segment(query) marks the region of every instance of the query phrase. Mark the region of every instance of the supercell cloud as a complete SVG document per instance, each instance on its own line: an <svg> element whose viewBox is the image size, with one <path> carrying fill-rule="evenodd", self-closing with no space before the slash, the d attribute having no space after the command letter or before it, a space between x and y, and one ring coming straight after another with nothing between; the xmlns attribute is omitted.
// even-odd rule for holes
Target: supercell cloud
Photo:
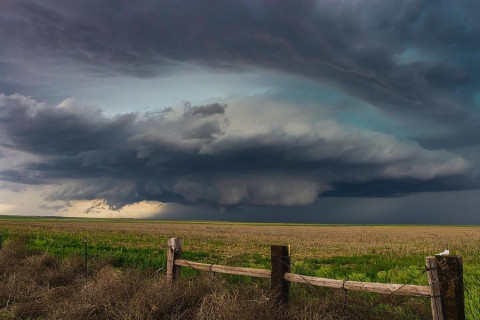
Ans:
<svg viewBox="0 0 480 320"><path fill-rule="evenodd" d="M78 106L71 98L56 106L49 106L19 95L4 96L0 97L0 118L4 148L18 150L35 156L35 160L20 164L17 168L0 171L1 180L30 184L61 184L48 198L55 200L90 199L103 198L114 208L133 202L152 200L164 202L201 203L226 206L237 205L276 205L287 206L312 204L324 191L335 191L335 184L350 182L362 183L377 180L412 180L425 181L464 174L469 170L469 163L461 157L445 150L426 150L413 141L401 141L386 134L344 125L333 119L317 119L307 111L300 115L293 112L294 106L278 104L274 107L259 97L236 101L230 106L217 103L199 106L184 105L154 113L136 113L106 117L97 109ZM391 196L397 194L393 188Z"/></svg>
<svg viewBox="0 0 480 320"><path fill-rule="evenodd" d="M48 202L104 199L113 210L144 201L182 204L198 208L270 206L309 206L324 198L386 198L422 194L479 189L478 172L480 123L480 39L477 1L308 1L145 1L140 4L129 1L4 1L0 3L0 190L43 189L44 208L55 208Z"/></svg>

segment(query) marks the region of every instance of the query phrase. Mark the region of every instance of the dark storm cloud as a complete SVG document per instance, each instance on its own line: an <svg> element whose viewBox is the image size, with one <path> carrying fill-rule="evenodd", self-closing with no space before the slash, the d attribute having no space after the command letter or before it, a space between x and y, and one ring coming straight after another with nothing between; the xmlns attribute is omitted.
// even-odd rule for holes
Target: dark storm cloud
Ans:
<svg viewBox="0 0 480 320"><path fill-rule="evenodd" d="M51 1L42 2L20 1L5 1L1 3L0 36L3 43L2 55L14 61L17 57L53 59L56 63L69 62L83 63L92 72L106 75L118 72L144 77L151 77L170 70L180 63L193 62L221 69L246 66L280 70L313 78L334 86L377 106L404 115L412 112L442 122L452 122L460 126L466 121L480 80L480 39L478 14L480 5L479 1L380 1L315 1L311 0L293 1L144 1L140 3L128 1Z"/></svg>
<svg viewBox="0 0 480 320"><path fill-rule="evenodd" d="M418 192L474 189L480 187L473 162L480 157L474 149L478 145L479 127L480 42L479 1L473 1L279 1L142 1L36 1L8 0L0 2L0 92L15 93L33 85L41 88L35 70L45 65L46 74L39 78L47 84L52 74L71 71L107 78L120 74L143 78L156 77L185 65L200 65L217 71L274 70L328 85L376 107L376 117L387 115L405 125L403 136L413 140L403 141L390 135L350 126L324 116L319 105L318 114L308 113L290 100L253 98L231 104L212 103L200 106L185 105L155 113L135 113L106 117L96 108L79 106L69 98L56 107L19 95L0 95L0 153L0 180L25 184L45 184L58 186L47 195L50 200L104 199L114 208L143 200L228 206L287 206L312 204L321 194L333 197L393 197ZM468 160L452 151L471 147ZM283 94L302 97L302 92L290 87ZM416 133L424 123L430 133Z"/></svg>
<svg viewBox="0 0 480 320"><path fill-rule="evenodd" d="M37 172L33 171L15 170L8 169L6 170L1 170L0 173L1 180L6 181L23 184L38 185L43 184L47 181L38 176Z"/></svg>
<svg viewBox="0 0 480 320"><path fill-rule="evenodd" d="M210 208L201 208L172 204L165 207L160 214L153 217L168 220L172 219L197 220L201 219L217 221L305 223L324 223L336 224L340 223L357 224L452 224L456 225L467 224L479 224L478 209L480 202L480 193L477 189L472 191L411 194L405 197L373 198L358 197L352 198L328 197L322 197L313 205L292 208L282 207L246 207L239 210L217 210Z"/></svg>
<svg viewBox="0 0 480 320"><path fill-rule="evenodd" d="M76 154L84 150L97 149L121 143L125 140L124 133L128 125L134 118L135 114L129 114L118 117L113 121L103 118L99 110L92 108L77 108L73 110L70 105L72 101L66 100L56 108L45 107L26 97L17 95L7 100L6 105L0 105L0 130L5 131L16 138L10 142L4 142L8 147L40 154ZM32 105L38 106L34 109L30 108Z"/></svg>
<svg viewBox="0 0 480 320"><path fill-rule="evenodd" d="M190 105L186 106L188 110L184 111L184 116L193 116L197 115L204 116L208 116L216 114L224 114L226 105L222 105L217 103L214 103L209 105L203 106L191 107Z"/></svg>
<svg viewBox="0 0 480 320"><path fill-rule="evenodd" d="M468 188L473 186L460 184L462 175L468 174L470 165L463 158L443 150L427 150L412 142L403 142L385 134L343 125L332 119L312 119L310 114L297 115L290 107L267 108L259 97L234 102L227 107L216 103L202 106L185 105L159 113L131 114L106 117L97 109L79 106L69 98L57 106L50 106L20 95L0 96L0 133L5 150L24 153L34 158L22 160L20 155L11 169L0 171L0 179L25 184L47 184L56 186L46 197L51 200L105 199L112 208L144 200L226 206L250 205L261 206L287 206L313 204L320 194L358 196L392 196L405 193L438 190L437 182L441 182L445 190ZM382 179L389 188L375 188L375 182ZM405 180L418 188L406 188Z"/></svg>
<svg viewBox="0 0 480 320"><path fill-rule="evenodd" d="M426 191L430 192L457 191L477 189L480 188L480 184L477 179L467 176L450 177L436 178L429 180L403 179L399 180L387 180L383 179L364 182L337 183L335 190L325 192L324 197L373 197L377 198L396 197L410 194L421 193Z"/></svg>

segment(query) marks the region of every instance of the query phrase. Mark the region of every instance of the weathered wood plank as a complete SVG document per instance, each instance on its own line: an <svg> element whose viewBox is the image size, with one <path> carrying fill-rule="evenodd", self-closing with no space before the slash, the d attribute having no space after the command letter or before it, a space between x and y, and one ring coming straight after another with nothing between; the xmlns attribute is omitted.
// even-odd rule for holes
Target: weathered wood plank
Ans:
<svg viewBox="0 0 480 320"><path fill-rule="evenodd" d="M227 274L248 276L262 278L271 278L271 270L238 267L226 266L221 265L200 263L186 260L182 259L177 259L179 260L175 260L175 265L185 267L189 267L196 270L213 272Z"/></svg>
<svg viewBox="0 0 480 320"><path fill-rule="evenodd" d="M375 283L352 281L345 281L345 286L343 280L330 279L306 276L290 273L285 273L285 279L291 282L294 282L310 284L316 286L333 288L342 289L344 285L345 289L353 291L369 292L383 294L390 294L394 291L396 295L421 296L430 296L430 288L427 286L392 284Z"/></svg>
<svg viewBox="0 0 480 320"><path fill-rule="evenodd" d="M385 294L389 294L393 292L397 295L420 296L431 297L430 287L426 286L410 285L376 283L352 281L347 281L344 286L347 290ZM182 259L176 259L174 265L185 267L189 267L196 270L228 274L248 276L262 278L271 278L271 270L237 267L225 266L213 264L208 264L195 262ZM330 279L306 276L290 273L285 273L284 278L288 281L309 284L317 286L341 289L343 286L343 280Z"/></svg>

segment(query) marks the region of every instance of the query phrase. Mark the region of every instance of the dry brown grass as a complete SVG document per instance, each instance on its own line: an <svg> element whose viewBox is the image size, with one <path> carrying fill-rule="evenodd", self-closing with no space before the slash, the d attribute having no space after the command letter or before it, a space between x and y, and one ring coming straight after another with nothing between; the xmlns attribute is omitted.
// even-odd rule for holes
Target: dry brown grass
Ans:
<svg viewBox="0 0 480 320"><path fill-rule="evenodd" d="M293 319L361 319L365 317L364 311L358 314L351 308L345 313L341 312L342 292L334 291L321 297L308 294L295 297L290 309L284 309L273 304L266 289L258 285L232 285L213 275L205 275L192 280L183 280L172 287L168 286L164 278L136 270L121 270L113 268L107 261L92 261L90 268L90 281L85 285L82 260L76 256L60 261L43 252L29 252L20 241L9 241L0 253L0 319L194 319L200 320L215 319ZM395 312L395 308L378 318L404 319L402 315ZM367 306L360 296L352 296L353 303L359 306ZM422 317L426 314L419 313L416 317Z"/></svg>

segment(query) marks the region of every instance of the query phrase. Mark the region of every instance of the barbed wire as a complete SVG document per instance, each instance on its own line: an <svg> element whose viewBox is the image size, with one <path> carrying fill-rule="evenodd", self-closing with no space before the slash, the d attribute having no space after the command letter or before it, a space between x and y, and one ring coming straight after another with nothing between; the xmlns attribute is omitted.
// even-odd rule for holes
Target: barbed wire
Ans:
<svg viewBox="0 0 480 320"><path fill-rule="evenodd" d="M202 270L192 265L188 260L184 259L181 259L192 269L198 271L202 271ZM217 276L217 273L212 270L214 269L212 269L214 265L218 265L218 257L216 263L211 263L209 266L209 272L213 274L215 276ZM181 252L178 248L172 247L174 246L167 245L167 249L173 249L174 252Z"/></svg>
<svg viewBox="0 0 480 320"><path fill-rule="evenodd" d="M425 272L429 271L429 268L425 267L420 273L411 277L403 284L398 288L387 295L383 297L372 306L370 310L373 310L383 303L398 292L403 288L408 285L415 280L424 274L425 274ZM367 319L371 318L370 317L370 312L372 311L368 311L367 315Z"/></svg>
<svg viewBox="0 0 480 320"><path fill-rule="evenodd" d="M370 319L370 312L380 305L384 303L388 299L393 296L406 286L410 284L415 280L427 272L430 269L426 267L424 268L417 268L422 271L412 276L404 283L399 287L387 295L379 299L373 306L367 307L356 305L356 307L362 308L367 310L367 318L365 319ZM342 313L345 313L347 304L347 293L348 289L344 285L350 280L348 276L343 280L341 289L344 291L342 307ZM304 276L300 274L296 274L302 279L309 285L316 288L321 288L313 284ZM296 269L300 268L292 261L290 261L290 265ZM432 296L429 296L428 299L432 298ZM452 281L456 279L452 279L448 281ZM457 274L457 280L459 278ZM283 257L288 257L287 255ZM281 262L285 263L284 261Z"/></svg>
<svg viewBox="0 0 480 320"><path fill-rule="evenodd" d="M437 268L430 268L426 267L422 269L420 268L417 269L422 270L417 274L412 276L404 283L399 287L387 295L381 298L372 306L366 307L359 305L355 305L356 309L357 308L363 309L367 311L367 316L365 317L362 315L355 312L355 315L363 319L370 320L371 312L375 309L397 293L406 286L410 284L415 280L424 274L428 271ZM348 275L343 281L341 289L344 291L342 309L342 313L346 314L347 298L347 293L348 289L344 286L349 280L350 282ZM320 289L320 286L317 286L311 283L309 279L304 276L300 274L296 274L307 284L316 289ZM298 269L299 267L290 259L290 264L281 259L279 260L286 266L295 267L293 268ZM458 280L462 278L457 275L454 279L450 279L443 281L439 281L440 285L442 283ZM209 265L210 272L216 276L218 274L216 272L212 271L212 267L219 263L217 258L217 263L213 263ZM188 260L184 260L187 265L191 268L195 270L202 271L191 264ZM428 299L441 296L431 296L421 298ZM280 258L284 258L286 257L291 258L291 256L277 256ZM441 297L447 300L451 300L446 297ZM457 274L453 272L449 273ZM257 300L251 300L257 302ZM450 299L454 300L453 298Z"/></svg>

